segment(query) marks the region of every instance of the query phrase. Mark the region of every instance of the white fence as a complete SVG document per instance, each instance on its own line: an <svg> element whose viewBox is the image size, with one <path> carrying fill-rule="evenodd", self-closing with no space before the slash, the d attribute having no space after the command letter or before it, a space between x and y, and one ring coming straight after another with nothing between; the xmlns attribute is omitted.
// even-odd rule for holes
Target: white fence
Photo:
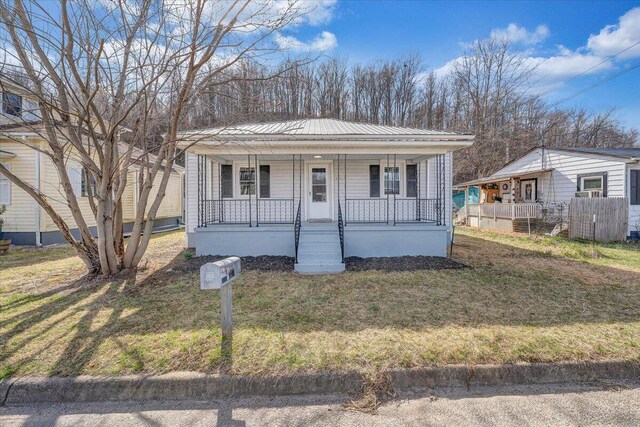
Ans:
<svg viewBox="0 0 640 427"><path fill-rule="evenodd" d="M536 203L523 203L507 204L493 203L491 204L468 204L458 212L458 219L460 220L472 217L502 219L524 219L529 218L533 219L542 218L543 205Z"/></svg>

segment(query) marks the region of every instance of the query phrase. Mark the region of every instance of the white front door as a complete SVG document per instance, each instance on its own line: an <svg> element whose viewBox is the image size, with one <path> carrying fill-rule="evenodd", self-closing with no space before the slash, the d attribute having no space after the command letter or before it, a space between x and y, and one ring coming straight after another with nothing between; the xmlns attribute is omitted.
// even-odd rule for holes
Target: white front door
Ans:
<svg viewBox="0 0 640 427"><path fill-rule="evenodd" d="M308 163L307 170L307 180L308 186L307 190L308 200L308 220L332 220L332 166L331 162L314 162Z"/></svg>

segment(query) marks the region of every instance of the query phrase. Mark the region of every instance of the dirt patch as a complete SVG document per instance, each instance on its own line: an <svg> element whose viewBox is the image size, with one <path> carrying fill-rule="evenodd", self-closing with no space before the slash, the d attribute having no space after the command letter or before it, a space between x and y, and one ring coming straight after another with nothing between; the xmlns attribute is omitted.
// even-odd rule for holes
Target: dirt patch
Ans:
<svg viewBox="0 0 640 427"><path fill-rule="evenodd" d="M247 257L241 257L241 269L247 271L251 270L268 271L292 271L294 268L295 260L293 257L281 256L249 256ZM207 263L216 261L227 258L229 256L219 256L210 256L196 257L175 266L173 270L191 272L199 270L201 266Z"/></svg>
<svg viewBox="0 0 640 427"><path fill-rule="evenodd" d="M405 256L401 257L373 257L369 258L351 257L345 257L346 271L364 271L371 270L394 271L434 270L466 268L466 266L449 258L428 256Z"/></svg>

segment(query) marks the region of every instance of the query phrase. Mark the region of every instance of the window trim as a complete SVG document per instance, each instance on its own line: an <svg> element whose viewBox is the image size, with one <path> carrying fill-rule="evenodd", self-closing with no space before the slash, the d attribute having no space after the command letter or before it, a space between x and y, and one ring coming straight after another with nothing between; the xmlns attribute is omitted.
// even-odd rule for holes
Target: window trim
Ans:
<svg viewBox="0 0 640 427"><path fill-rule="evenodd" d="M602 185L603 187L601 192L603 197L607 197L608 179L608 172L595 172L583 174L577 174L577 192L584 191L591 191L589 190L582 190L583 186L583 180L586 178L591 178L602 177Z"/></svg>
<svg viewBox="0 0 640 427"><path fill-rule="evenodd" d="M398 169L399 177L399 192L394 196L401 198L406 198L406 160L402 159L403 160L396 160L395 165ZM385 180L385 169L387 165L386 159L380 159L380 194L379 198L386 198L387 196L384 190ZM394 167L393 161L390 160L388 167L390 168ZM393 198L394 194L391 192L388 196Z"/></svg>
<svg viewBox="0 0 640 427"><path fill-rule="evenodd" d="M256 194L248 195L240 195L240 182L239 175L241 167L249 167L246 161L233 161L232 166L233 173L232 177L233 195L232 199L247 199L250 197L255 198ZM273 165L270 163L263 163L259 162L255 165L252 161L250 167L256 169L255 180L255 185L257 195L258 198L263 199L262 197L259 197L259 188L260 184L259 169L261 165L266 165L270 166L270 173L272 176ZM272 188L270 182L270 193Z"/></svg>
<svg viewBox="0 0 640 427"><path fill-rule="evenodd" d="M640 206L640 169L630 169L629 178L629 201L630 205L635 206ZM633 182L634 172L636 176L636 184L635 203L634 200L634 194L632 193L633 187Z"/></svg>
<svg viewBox="0 0 640 427"><path fill-rule="evenodd" d="M12 183L9 179L9 178L2 174L0 174L0 179L5 180L6 180L8 184L7 201L0 200L0 205L10 206L11 205L12 195ZM4 163L3 161L2 165L10 171L11 169L11 164L9 163Z"/></svg>

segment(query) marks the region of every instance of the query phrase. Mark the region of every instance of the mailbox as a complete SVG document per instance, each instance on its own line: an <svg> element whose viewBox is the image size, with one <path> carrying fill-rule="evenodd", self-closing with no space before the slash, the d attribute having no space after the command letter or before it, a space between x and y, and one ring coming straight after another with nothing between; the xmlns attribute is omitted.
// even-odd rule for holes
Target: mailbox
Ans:
<svg viewBox="0 0 640 427"><path fill-rule="evenodd" d="M231 257L226 259L203 265L200 270L200 289L220 289L225 285L235 280L239 276L241 269L241 262L239 257Z"/></svg>

